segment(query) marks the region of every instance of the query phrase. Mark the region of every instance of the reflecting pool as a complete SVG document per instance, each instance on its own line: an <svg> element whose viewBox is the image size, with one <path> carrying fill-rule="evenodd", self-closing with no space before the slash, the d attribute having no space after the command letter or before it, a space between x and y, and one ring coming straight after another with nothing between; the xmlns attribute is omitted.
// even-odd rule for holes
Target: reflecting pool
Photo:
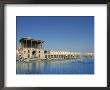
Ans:
<svg viewBox="0 0 110 90"><path fill-rule="evenodd" d="M16 74L94 74L94 60L92 59L85 59L79 60L81 59L74 59L76 60L72 59L74 60L40 60L27 62L19 61L16 62Z"/></svg>

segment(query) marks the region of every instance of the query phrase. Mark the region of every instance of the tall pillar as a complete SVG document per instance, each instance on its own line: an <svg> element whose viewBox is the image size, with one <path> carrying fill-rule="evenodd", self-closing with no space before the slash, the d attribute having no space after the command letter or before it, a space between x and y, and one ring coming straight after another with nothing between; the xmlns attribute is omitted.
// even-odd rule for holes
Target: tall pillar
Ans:
<svg viewBox="0 0 110 90"><path fill-rule="evenodd" d="M33 48L35 48L35 43L33 43Z"/></svg>
<svg viewBox="0 0 110 90"><path fill-rule="evenodd" d="M42 49L43 47L43 41L42 43Z"/></svg>
<svg viewBox="0 0 110 90"><path fill-rule="evenodd" d="M40 48L42 48L42 43L41 41Z"/></svg>
<svg viewBox="0 0 110 90"><path fill-rule="evenodd" d="M37 47L37 40L36 42L36 49Z"/></svg>
<svg viewBox="0 0 110 90"><path fill-rule="evenodd" d="M31 49L32 47L32 39L31 41Z"/></svg>
<svg viewBox="0 0 110 90"><path fill-rule="evenodd" d="M42 47L42 41L41 43L41 49Z"/></svg>
<svg viewBox="0 0 110 90"><path fill-rule="evenodd" d="M26 49L27 47L27 39L26 41Z"/></svg>
<svg viewBox="0 0 110 90"><path fill-rule="evenodd" d="M42 41L40 44L40 48L42 48Z"/></svg>
<svg viewBox="0 0 110 90"><path fill-rule="evenodd" d="M35 49L36 47L36 42L35 44Z"/></svg>

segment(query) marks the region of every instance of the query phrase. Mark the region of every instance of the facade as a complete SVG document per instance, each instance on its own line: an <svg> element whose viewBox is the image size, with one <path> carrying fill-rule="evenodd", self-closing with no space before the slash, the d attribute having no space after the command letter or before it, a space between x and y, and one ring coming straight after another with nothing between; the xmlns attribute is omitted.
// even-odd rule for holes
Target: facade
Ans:
<svg viewBox="0 0 110 90"><path fill-rule="evenodd" d="M48 53L45 54L45 58L48 59L71 59L80 58L80 53L73 52L65 51L50 51L52 50L46 52Z"/></svg>
<svg viewBox="0 0 110 90"><path fill-rule="evenodd" d="M82 57L90 58L94 58L94 54L92 53L86 53L82 55L84 56Z"/></svg>
<svg viewBox="0 0 110 90"><path fill-rule="evenodd" d="M19 46L17 50L17 57L24 60L25 59L31 59L33 58L36 59L34 58L39 59L44 59L45 58L44 53L43 47L44 41L40 40L36 40L29 37L24 37L20 39L19 42Z"/></svg>
<svg viewBox="0 0 110 90"><path fill-rule="evenodd" d="M24 37L20 39L19 42L19 46L17 50L16 51L17 60L32 60L47 59L75 59L84 57L89 58L93 57L95 55L92 53L86 53L83 55L80 54L82 53L67 51L53 51L51 50L44 52L43 44L44 46L44 41L40 40L36 40L29 37Z"/></svg>

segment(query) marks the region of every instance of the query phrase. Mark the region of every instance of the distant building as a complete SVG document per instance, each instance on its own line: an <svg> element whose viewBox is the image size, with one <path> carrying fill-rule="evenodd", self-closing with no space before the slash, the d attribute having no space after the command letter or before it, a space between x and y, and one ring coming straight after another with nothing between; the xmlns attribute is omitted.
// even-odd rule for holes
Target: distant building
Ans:
<svg viewBox="0 0 110 90"><path fill-rule="evenodd" d="M44 59L45 58L44 54L44 50L43 47L44 41L40 40L36 40L29 37L24 37L20 39L19 42L19 46L17 50L17 58L24 59L26 59L31 58L29 59L33 58L40 59Z"/></svg>
<svg viewBox="0 0 110 90"><path fill-rule="evenodd" d="M94 58L94 53L87 53L83 54L83 57L90 58Z"/></svg>
<svg viewBox="0 0 110 90"><path fill-rule="evenodd" d="M45 58L48 59L70 59L79 58L80 56L80 54L75 52L65 51L55 51L49 50L49 52L48 50L46 54L45 52Z"/></svg>

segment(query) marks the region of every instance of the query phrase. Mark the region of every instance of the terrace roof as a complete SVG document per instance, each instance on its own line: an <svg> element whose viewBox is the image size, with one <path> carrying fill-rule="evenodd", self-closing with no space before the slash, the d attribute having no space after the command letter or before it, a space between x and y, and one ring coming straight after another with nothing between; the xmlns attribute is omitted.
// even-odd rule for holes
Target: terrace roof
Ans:
<svg viewBox="0 0 110 90"><path fill-rule="evenodd" d="M32 37L24 37L19 40L21 43L21 41L30 40L41 43L45 42L44 41L31 38Z"/></svg>

